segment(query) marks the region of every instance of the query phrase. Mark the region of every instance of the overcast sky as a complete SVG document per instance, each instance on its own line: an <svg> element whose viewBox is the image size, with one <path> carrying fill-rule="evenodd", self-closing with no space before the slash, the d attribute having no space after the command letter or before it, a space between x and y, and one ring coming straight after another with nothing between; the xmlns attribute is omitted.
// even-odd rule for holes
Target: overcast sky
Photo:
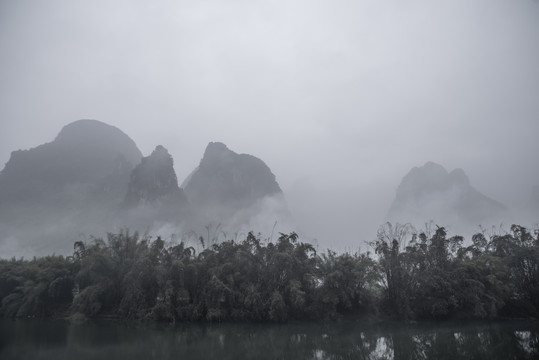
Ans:
<svg viewBox="0 0 539 360"><path fill-rule="evenodd" d="M511 205L522 200L539 181L539 1L529 0L311 0L73 1L0 1L0 169L15 149L27 149L52 140L65 124L81 118L97 119L120 128L134 140L146 156L160 143L171 152L180 183L198 163L208 141L222 141L233 151L255 155L269 165L303 223L312 218L320 237L327 237L336 227L352 238L382 222L402 177L412 168L433 160L448 169L463 168L478 191Z"/></svg>

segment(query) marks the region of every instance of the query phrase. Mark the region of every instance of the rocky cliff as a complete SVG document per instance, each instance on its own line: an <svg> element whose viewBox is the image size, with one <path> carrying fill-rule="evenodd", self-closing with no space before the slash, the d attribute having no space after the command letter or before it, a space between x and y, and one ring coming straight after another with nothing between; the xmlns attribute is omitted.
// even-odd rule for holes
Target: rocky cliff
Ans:
<svg viewBox="0 0 539 360"><path fill-rule="evenodd" d="M154 220L163 221L184 222L186 216L191 214L190 206L182 189L178 187L177 177L174 169L173 158L163 146L159 145L155 149L148 157L144 157L139 165L137 165L131 174L127 193L124 200L123 207L129 211L136 209L139 216L138 222L142 221L140 217L146 218L145 222L150 222Z"/></svg>
<svg viewBox="0 0 539 360"><path fill-rule="evenodd" d="M231 225L243 223L251 223L256 218L272 223L288 212L281 189L269 167L260 159L252 155L236 153L220 142L210 142L206 149L198 167L192 172L182 185L189 200L201 216L201 221Z"/></svg>
<svg viewBox="0 0 539 360"><path fill-rule="evenodd" d="M0 173L0 251L3 255L13 253L29 253L33 255L48 253L69 253L74 241L79 240L81 236L98 235L104 231L110 231L115 224L113 220L127 192L130 175L135 166L141 161L142 155L132 139L116 127L94 120L79 120L65 126L53 141L28 150L14 151L5 167Z"/></svg>
<svg viewBox="0 0 539 360"><path fill-rule="evenodd" d="M140 162L142 155L133 140L117 128L95 120L79 120L65 126L53 141L28 150L14 151L5 167L0 173L0 204L15 204L48 201L70 198L74 192L90 192L95 196L118 200L124 197L131 170Z"/></svg>

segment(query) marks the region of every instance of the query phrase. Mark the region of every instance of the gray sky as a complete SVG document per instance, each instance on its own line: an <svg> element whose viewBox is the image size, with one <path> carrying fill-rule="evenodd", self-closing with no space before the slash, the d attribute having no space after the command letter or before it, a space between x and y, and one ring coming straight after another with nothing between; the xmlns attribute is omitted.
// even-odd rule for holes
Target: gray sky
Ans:
<svg viewBox="0 0 539 360"><path fill-rule="evenodd" d="M0 11L0 165L6 163L12 150L25 149L53 140L63 125L81 118L93 118L118 127L132 137L146 156L160 143L172 153L180 183L198 163L208 141L222 141L234 151L258 156L271 167L302 224L311 223L315 237L368 237L384 219L400 180L411 168L434 160L449 169L463 167L475 188L511 206L522 200L539 179L539 1L530 0L346 0L242 1L238 0L148 1L17 1L1 0ZM351 239L343 246L354 246Z"/></svg>

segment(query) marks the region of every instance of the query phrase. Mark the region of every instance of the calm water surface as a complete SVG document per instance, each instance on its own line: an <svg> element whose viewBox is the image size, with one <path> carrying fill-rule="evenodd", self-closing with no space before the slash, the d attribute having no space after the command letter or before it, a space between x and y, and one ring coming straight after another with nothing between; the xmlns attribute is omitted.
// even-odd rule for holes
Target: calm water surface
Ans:
<svg viewBox="0 0 539 360"><path fill-rule="evenodd" d="M356 323L330 324L298 324L276 325L261 324L177 325L154 325L140 326L109 321L99 321L78 325L58 320L0 320L0 359L233 359L490 359L539 359L539 323L523 321L466 323L396 324L370 325Z"/></svg>

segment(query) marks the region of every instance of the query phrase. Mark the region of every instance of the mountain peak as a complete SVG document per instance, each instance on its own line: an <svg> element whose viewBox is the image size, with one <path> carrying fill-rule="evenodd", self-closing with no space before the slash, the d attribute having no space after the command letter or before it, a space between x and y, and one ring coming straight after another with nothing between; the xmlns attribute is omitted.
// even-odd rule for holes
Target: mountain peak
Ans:
<svg viewBox="0 0 539 360"><path fill-rule="evenodd" d="M116 211L124 199L128 186L130 173L141 160L142 154L132 139L116 127L94 120L78 120L63 127L54 140L27 150L13 152L8 162L0 174L0 218L2 222L0 229L0 239L12 237L20 239L21 245L45 248L53 244L72 250L72 239L82 233L94 233L102 231L113 223Z"/></svg>
<svg viewBox="0 0 539 360"><path fill-rule="evenodd" d="M263 161L251 155L243 154L238 154L228 148L225 144L218 142L210 142L207 147L198 167L183 183L185 193L190 201L200 207L228 209L232 212L253 205L256 201L265 197L282 193L273 173Z"/></svg>
<svg viewBox="0 0 539 360"><path fill-rule="evenodd" d="M117 128L113 126L97 120L89 119L81 119L72 122L64 126L58 134L55 139L55 141L63 141L70 140L74 138L81 139L85 139L93 137L97 134L103 133L107 131L123 132Z"/></svg>
<svg viewBox="0 0 539 360"><path fill-rule="evenodd" d="M125 172L129 172L142 158L142 154L130 137L117 128L95 120L78 120L63 127L54 141L44 144L28 150L13 152L10 159L0 174L0 199L8 199L17 202L27 199L37 199L54 196L63 191L67 187L79 184L95 184L106 179L117 172L117 168L119 160L126 168Z"/></svg>
<svg viewBox="0 0 539 360"><path fill-rule="evenodd" d="M220 142L211 142L207 145L204 157L206 154L210 155L221 152L230 151L226 145L224 143Z"/></svg>
<svg viewBox="0 0 539 360"><path fill-rule="evenodd" d="M161 145L157 145L150 155L151 158L158 159L158 158L168 162L168 161L172 161L173 162L172 158L167 149Z"/></svg>
<svg viewBox="0 0 539 360"><path fill-rule="evenodd" d="M443 177L448 174L447 170L441 165L430 161L425 163L422 167L414 167L409 173L409 175L422 176L427 176L432 178L435 177Z"/></svg>
<svg viewBox="0 0 539 360"><path fill-rule="evenodd" d="M73 147L82 151L89 151L98 152L102 149L107 149L112 152L122 153L127 160L134 165L138 163L143 156L133 140L122 131L116 127L97 120L86 119L82 119L70 123L64 126L56 137L53 143L62 147Z"/></svg>
<svg viewBox="0 0 539 360"><path fill-rule="evenodd" d="M229 164L232 160L234 156L239 155L229 149L226 145L220 142L210 142L207 146L204 153L203 157L200 163L201 166L207 166L211 167L216 166L221 166L218 164Z"/></svg>
<svg viewBox="0 0 539 360"><path fill-rule="evenodd" d="M129 206L134 206L143 203L153 203L157 201L162 201L171 196L175 196L180 193L183 198L183 192L178 186L176 173L175 173L173 160L167 149L160 145L158 145L149 156L143 158L140 164L135 167L131 174L128 190L125 200L125 204Z"/></svg>
<svg viewBox="0 0 539 360"><path fill-rule="evenodd" d="M397 189L396 196L389 210L388 217L391 221L424 223L423 222L432 220L439 221L445 224L477 224L486 221L494 221L506 210L504 205L482 194L472 187L468 177L462 169L456 169L449 172L442 166L433 162L427 162L423 167L414 167L402 180Z"/></svg>

